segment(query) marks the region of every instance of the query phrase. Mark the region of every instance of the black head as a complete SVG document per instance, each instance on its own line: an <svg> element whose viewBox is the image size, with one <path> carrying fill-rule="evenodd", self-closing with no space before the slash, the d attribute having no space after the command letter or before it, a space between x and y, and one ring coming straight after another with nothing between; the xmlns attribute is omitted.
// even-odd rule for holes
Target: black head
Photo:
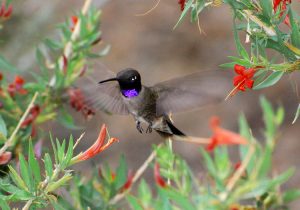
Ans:
<svg viewBox="0 0 300 210"><path fill-rule="evenodd" d="M138 71L131 68L127 68L119 72L115 78L113 78L101 81L98 83L102 83L110 81L118 81L120 88L121 91L130 90L134 90L138 92L140 92L142 86L141 83L141 79L140 75Z"/></svg>

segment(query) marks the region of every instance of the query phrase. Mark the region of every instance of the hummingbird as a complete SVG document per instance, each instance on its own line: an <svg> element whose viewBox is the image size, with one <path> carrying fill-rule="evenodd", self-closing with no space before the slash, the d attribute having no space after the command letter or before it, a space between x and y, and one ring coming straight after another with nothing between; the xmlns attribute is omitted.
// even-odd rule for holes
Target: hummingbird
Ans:
<svg viewBox="0 0 300 210"><path fill-rule="evenodd" d="M170 118L170 114L196 108L214 102L220 101L224 96L222 93L223 85L216 85L221 79L224 84L225 78L218 78L216 82L208 78L201 72L161 82L151 86L143 85L140 73L136 70L132 68L127 68L117 73L114 77L99 81L99 88L89 101L96 108L109 113L116 114L127 115L131 114L134 118L136 123L136 129L141 133L145 132L150 133L154 130L163 137L182 136L187 136L181 131L175 127ZM142 128L142 123L147 125L146 131Z"/></svg>

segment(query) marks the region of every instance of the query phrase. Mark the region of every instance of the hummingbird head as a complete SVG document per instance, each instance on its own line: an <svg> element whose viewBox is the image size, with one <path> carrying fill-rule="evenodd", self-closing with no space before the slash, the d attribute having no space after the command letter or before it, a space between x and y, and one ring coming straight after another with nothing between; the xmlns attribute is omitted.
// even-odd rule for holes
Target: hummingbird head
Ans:
<svg viewBox="0 0 300 210"><path fill-rule="evenodd" d="M115 78L111 78L106 80L100 81L99 84L111 81L118 81L120 88L121 91L124 96L129 98L137 96L141 90L142 86L141 83L141 79L140 75L138 71L131 68L128 68L123 70L118 73L117 74Z"/></svg>

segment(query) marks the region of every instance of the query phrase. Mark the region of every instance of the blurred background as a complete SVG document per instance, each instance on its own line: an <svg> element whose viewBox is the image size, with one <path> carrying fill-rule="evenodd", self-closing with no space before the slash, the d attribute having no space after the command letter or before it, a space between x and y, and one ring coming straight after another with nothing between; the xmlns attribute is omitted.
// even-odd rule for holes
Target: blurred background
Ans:
<svg viewBox="0 0 300 210"><path fill-rule="evenodd" d="M232 31L232 20L230 8L223 5L204 11L200 16L200 24L203 31L201 35L196 24L191 24L187 17L174 31L173 28L181 13L177 0L162 0L156 9L146 16L136 16L136 14L143 13L152 8L156 1L136 0L116 0L110 1L94 0L93 4L102 11L102 38L105 44L111 45L111 49L108 55L99 61L115 72L127 67L131 67L139 70L145 83L150 84L198 71L216 70L220 64L228 62L227 56L236 54ZM238 131L238 115L244 112L256 138L262 137L263 126L261 109L259 105L259 96L264 95L275 105L283 105L286 111L286 117L279 138L274 160L274 173L282 171L292 166L297 168L296 174L288 183L286 187L300 187L300 162L299 158L300 142L299 136L300 121L293 125L291 124L299 101L291 83L291 78L299 81L299 75L293 74L284 78L274 86L263 91L248 91L237 95L226 102L192 111L174 115L175 125L187 134L205 137L210 137L209 118L215 114L221 118L222 126L233 131ZM62 1L58 0L47 1L28 0L24 1L14 1L14 15L5 25L5 30L1 30L1 36L7 41L0 43L2 54L12 63L24 71L24 75L29 77L29 71L37 71L37 66L35 62L35 49L45 37L59 37L55 29L56 25L70 17L81 8L83 1L75 0ZM117 164L120 154L124 154L130 167L135 171L151 153L152 144L158 144L163 140L154 132L142 135L136 130L134 121L131 116L107 115L99 112L91 121L85 121L82 116L74 112L76 121L83 126L83 130L69 131L54 122L46 126L48 130L56 131L54 135L61 139L67 137L72 133L75 137L85 132L85 136L78 151L88 147L95 141L102 122L107 124L111 136L118 137L120 141L91 161L78 165L78 170L84 173L90 173L94 165L99 165L107 160L114 168ZM196 146L174 141L174 150L188 161L195 172L203 173L203 166L199 151ZM228 72L228 84L232 83L233 70L223 69ZM152 181L152 170L147 169L147 177ZM294 202L291 207L296 210L300 202ZM96 69L95 73L98 77L102 70ZM232 148L232 154L235 159L236 149ZM215 84L219 89L221 84ZM242 41L246 38L241 36Z"/></svg>

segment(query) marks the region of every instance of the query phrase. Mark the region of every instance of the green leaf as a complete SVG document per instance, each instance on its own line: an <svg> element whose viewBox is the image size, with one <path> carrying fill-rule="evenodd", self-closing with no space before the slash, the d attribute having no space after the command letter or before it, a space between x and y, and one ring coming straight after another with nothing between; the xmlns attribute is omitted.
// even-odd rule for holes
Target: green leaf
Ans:
<svg viewBox="0 0 300 210"><path fill-rule="evenodd" d="M277 110L275 117L275 124L276 122L277 126L280 126L282 123L284 119L285 114L284 109L281 105Z"/></svg>
<svg viewBox="0 0 300 210"><path fill-rule="evenodd" d="M116 172L116 178L115 182L116 184L116 188L118 189L123 186L127 179L127 166L124 155L123 154L120 158L119 165Z"/></svg>
<svg viewBox="0 0 300 210"><path fill-rule="evenodd" d="M29 144L29 148L28 157L29 163L29 167L31 170L34 176L35 185L39 184L39 183L41 180L41 175L39 164L35 157L34 152L33 145L32 147L32 142L30 139Z"/></svg>
<svg viewBox="0 0 300 210"><path fill-rule="evenodd" d="M229 62L231 63L226 63L219 65L220 67L225 68L229 68L233 69L235 64L237 63L235 62Z"/></svg>
<svg viewBox="0 0 300 210"><path fill-rule="evenodd" d="M249 60L249 56L246 50L241 43L238 35L238 31L237 30L235 21L233 21L234 37L237 50L239 55L243 57L244 59Z"/></svg>
<svg viewBox="0 0 300 210"><path fill-rule="evenodd" d="M139 185L138 190L138 195L140 196L138 196L141 200L141 201L143 204L145 208L149 206L152 200L152 195L151 191L149 187L144 179L143 178Z"/></svg>
<svg viewBox="0 0 300 210"><path fill-rule="evenodd" d="M133 210L142 210L144 209L142 205L140 205L139 200L133 196L132 195L128 195L127 197L126 195L126 198L128 202Z"/></svg>
<svg viewBox="0 0 300 210"><path fill-rule="evenodd" d="M213 160L212 159L208 153L209 152L207 152L202 148L200 148L200 152L201 152L205 162L205 166L207 167L208 171L209 172L211 176L215 178L217 183L215 184L218 184L223 183L219 180L218 173L218 172Z"/></svg>
<svg viewBox="0 0 300 210"><path fill-rule="evenodd" d="M69 165L71 158L72 160L73 154L73 141L74 143L73 138L71 135L69 141L68 149L65 156L65 162L64 167L67 167Z"/></svg>
<svg viewBox="0 0 300 210"><path fill-rule="evenodd" d="M53 173L53 170L52 161L50 156L47 152L44 157L44 162L46 173L47 176L50 177L51 177Z"/></svg>
<svg viewBox="0 0 300 210"><path fill-rule="evenodd" d="M244 114L241 114L239 118L239 127L241 136L242 136L249 141L252 139L251 131L250 129L247 121ZM241 160L243 160L246 156L249 150L249 146L247 145L240 145L239 148ZM254 169L255 165L256 158L253 156L250 160L248 164L247 165L246 169L248 174L251 174L253 169Z"/></svg>
<svg viewBox="0 0 300 210"><path fill-rule="evenodd" d="M273 147L266 145L265 150L262 157L261 158L261 164L259 164L259 167L257 176L262 179L265 178L266 178L271 167L272 161L272 157Z"/></svg>
<svg viewBox="0 0 300 210"><path fill-rule="evenodd" d="M56 147L54 143L53 137L52 136L50 132L50 138L53 151L55 159L55 163L58 164L58 156Z"/></svg>
<svg viewBox="0 0 300 210"><path fill-rule="evenodd" d="M0 68L2 71L6 71L12 73L21 73L19 72L21 71L16 68L11 64L2 56L0 54Z"/></svg>
<svg viewBox="0 0 300 210"><path fill-rule="evenodd" d="M66 143L65 138L63 141L61 145L60 144L59 140L57 139L56 138L57 152L58 156L58 160L60 164L62 163L65 157L65 149Z"/></svg>
<svg viewBox="0 0 300 210"><path fill-rule="evenodd" d="M272 14L272 5L270 0L260 0L260 4L262 8L262 11L265 17L270 18Z"/></svg>
<svg viewBox="0 0 300 210"><path fill-rule="evenodd" d="M14 182L18 187L27 191L29 191L28 188L23 180L19 175L17 171L11 166L9 164L10 175Z"/></svg>
<svg viewBox="0 0 300 210"><path fill-rule="evenodd" d="M0 206L2 210L10 210L10 208L7 202L5 201L0 199Z"/></svg>
<svg viewBox="0 0 300 210"><path fill-rule="evenodd" d="M274 123L274 112L271 104L263 97L260 98L260 103L263 110L264 124L265 122L266 130L266 134L269 139L273 139L271 138L275 135L276 127Z"/></svg>
<svg viewBox="0 0 300 210"><path fill-rule="evenodd" d="M193 206L191 202L188 198L184 196L180 193L176 191L175 190L175 189L160 188L161 192L162 190L166 196L170 199L176 203L182 208L179 209L190 210L194 210L197 208L193 207Z"/></svg>
<svg viewBox="0 0 300 210"><path fill-rule="evenodd" d="M299 102L295 116L292 123L293 124L296 122L300 114L300 104Z"/></svg>
<svg viewBox="0 0 300 210"><path fill-rule="evenodd" d="M295 169L293 168L289 168L289 169L280 175L272 179L272 187L274 187L280 185L284 183L288 180L289 180L290 176L291 178L295 172Z"/></svg>
<svg viewBox="0 0 300 210"><path fill-rule="evenodd" d="M72 175L70 173L66 173L63 177L59 179L54 182L50 183L45 190L48 194L48 192L52 192L59 188L60 187L61 187L71 180L72 179Z"/></svg>
<svg viewBox="0 0 300 210"><path fill-rule="evenodd" d="M252 89L257 90L271 86L277 83L281 78L284 74L284 72L282 71L276 71L272 73L265 79L260 83L258 84Z"/></svg>
<svg viewBox="0 0 300 210"><path fill-rule="evenodd" d="M183 12L182 12L180 17L178 21L173 28L174 29L176 28L183 19L187 13L190 8L192 7L193 1L194 0L189 0L185 5Z"/></svg>
<svg viewBox="0 0 300 210"><path fill-rule="evenodd" d="M230 163L229 156L228 152L227 147L219 147L214 149L214 154L215 160L214 160L216 167L218 171L218 177L223 180L227 179L230 172Z"/></svg>
<svg viewBox="0 0 300 210"><path fill-rule="evenodd" d="M293 45L298 48L300 47L300 33L298 25L295 21L293 12L291 8L289 8L289 18L291 26L292 31L291 34L291 40Z"/></svg>
<svg viewBox="0 0 300 210"><path fill-rule="evenodd" d="M34 190L33 187L32 179L31 174L31 170L30 170L28 165L23 155L24 154L19 154L20 168L21 176L25 182L31 192L32 191Z"/></svg>
<svg viewBox="0 0 300 210"><path fill-rule="evenodd" d="M7 130L6 125L1 115L0 116L0 132L6 139L7 135Z"/></svg>
<svg viewBox="0 0 300 210"><path fill-rule="evenodd" d="M284 193L282 197L284 203L286 203L286 204L291 202L297 199L299 199L300 195L300 190L298 189L292 189L294 190L289 190Z"/></svg>

